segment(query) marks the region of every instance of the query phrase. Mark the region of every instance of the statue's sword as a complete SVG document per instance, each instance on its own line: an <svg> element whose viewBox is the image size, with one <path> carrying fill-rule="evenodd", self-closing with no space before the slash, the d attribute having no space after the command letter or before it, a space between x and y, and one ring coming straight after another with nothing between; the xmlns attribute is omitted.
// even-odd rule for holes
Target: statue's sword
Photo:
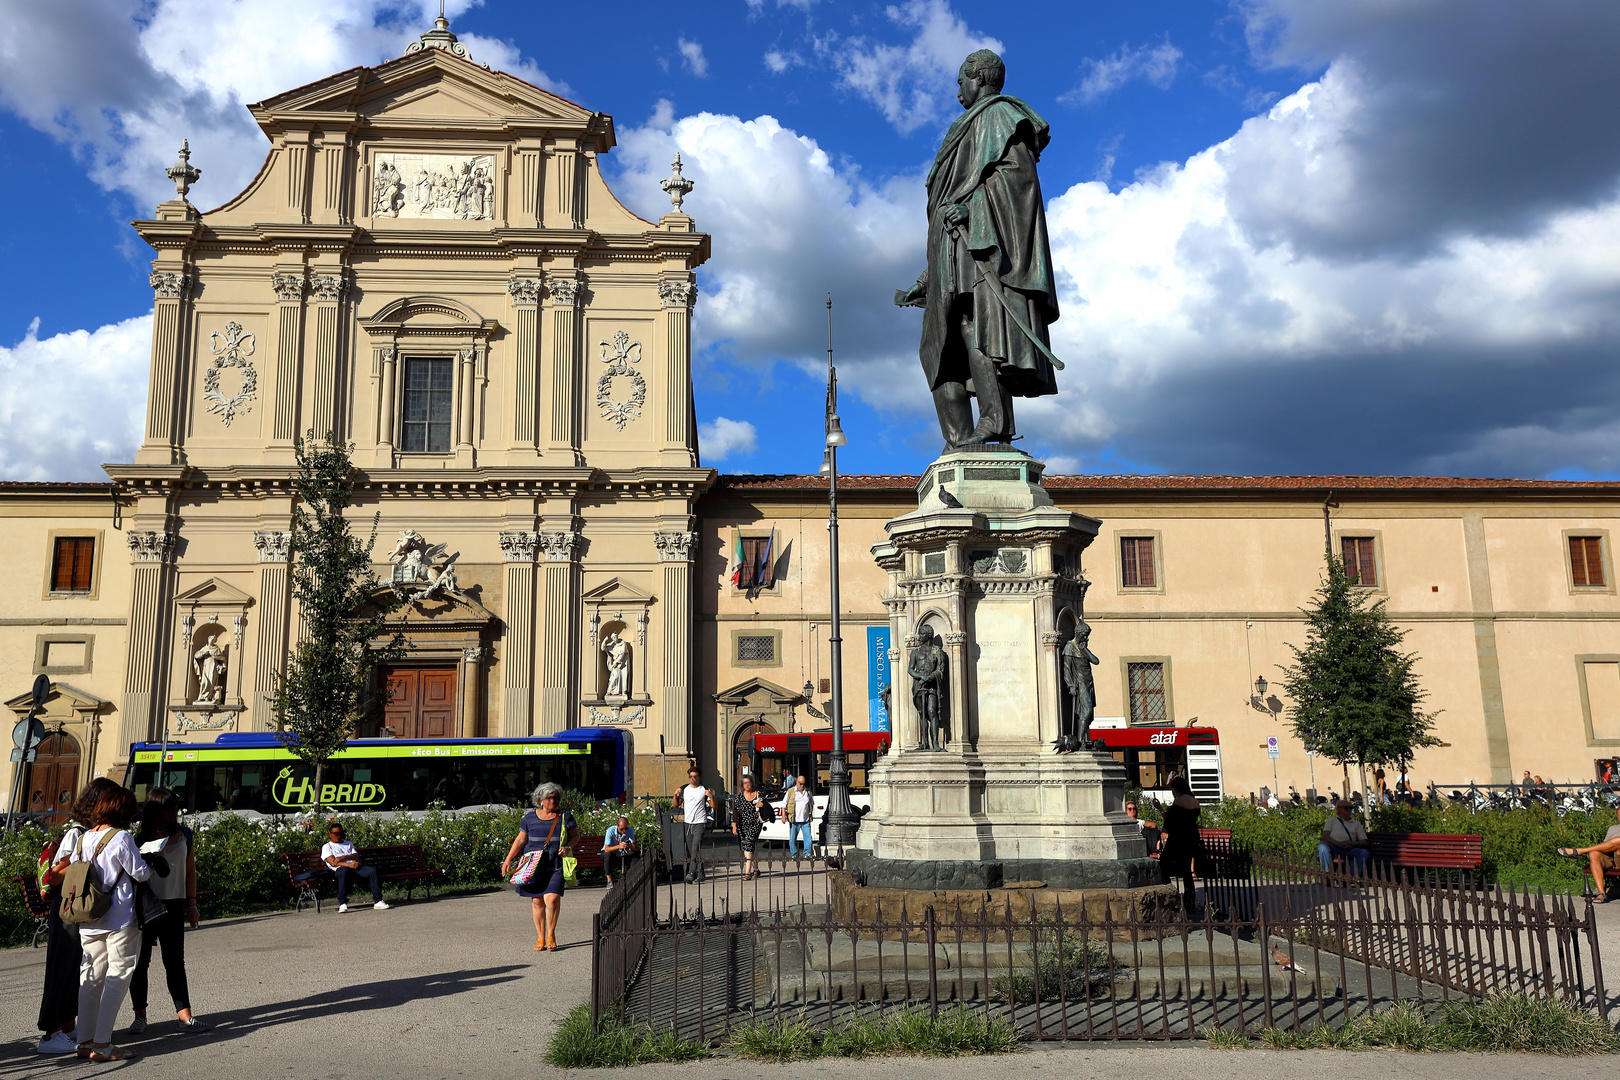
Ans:
<svg viewBox="0 0 1620 1080"><path fill-rule="evenodd" d="M988 284L992 293L1002 306L1011 321L1057 369L1062 370L1066 367L1053 353L1047 344L1040 339L1013 308L1005 295L1003 286L994 270L986 263L975 260L980 270L980 279ZM961 239L959 227L954 224L948 228L953 239Z"/></svg>

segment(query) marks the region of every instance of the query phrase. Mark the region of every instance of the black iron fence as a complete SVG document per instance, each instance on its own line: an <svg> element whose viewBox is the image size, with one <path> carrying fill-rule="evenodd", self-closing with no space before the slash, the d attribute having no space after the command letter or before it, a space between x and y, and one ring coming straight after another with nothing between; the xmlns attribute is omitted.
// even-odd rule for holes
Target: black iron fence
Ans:
<svg viewBox="0 0 1620 1080"><path fill-rule="evenodd" d="M709 1042L722 1041L739 1023L808 1019L821 1025L898 1008L964 1007L1008 1020L1036 1039L1189 1039L1214 1026L1246 1034L1268 1026L1294 1030L1347 1020L1358 1012L1411 1000L1438 1001L1508 992L1568 1001L1608 1017L1590 899L1417 881L1382 869L1366 876L1335 875L1285 857L1228 854L1206 866L1196 915L1093 895L1076 903L1046 902L1039 889L987 908L967 902L865 905L848 901L862 891L831 878L824 863L762 858L749 878L735 857L716 855L701 885L659 883L653 860L644 860L606 900L597 918L593 974L593 1016L617 1008L629 1019Z"/></svg>

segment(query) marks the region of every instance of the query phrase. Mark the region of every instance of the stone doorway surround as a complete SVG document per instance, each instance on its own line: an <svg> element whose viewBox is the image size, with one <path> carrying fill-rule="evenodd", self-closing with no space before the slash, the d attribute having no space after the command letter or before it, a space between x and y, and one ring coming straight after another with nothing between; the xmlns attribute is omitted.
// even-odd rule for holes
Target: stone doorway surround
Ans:
<svg viewBox="0 0 1620 1080"><path fill-rule="evenodd" d="M496 616L471 597L462 594L438 596L428 600L412 599L403 610L403 629L410 647L398 666L411 668L456 667L456 680L453 737L465 739L491 736L482 722L485 673L492 658L490 643L500 632L500 623Z"/></svg>
<svg viewBox="0 0 1620 1080"><path fill-rule="evenodd" d="M726 779L736 788L740 785L740 765L736 758L736 742L748 729L790 732L794 731L795 709L806 702L804 696L757 676L713 696L720 708L720 728L724 735L723 745L731 758L730 768L732 775Z"/></svg>
<svg viewBox="0 0 1620 1080"><path fill-rule="evenodd" d="M78 765L75 783L79 789L92 778L95 763L102 715L111 710L111 702L62 682L53 682L40 719L45 725L47 736L64 735L78 747ZM31 693L25 693L3 702L20 720L28 714L31 703ZM122 782L123 777L120 773L112 777ZM30 788L34 780L28 778Z"/></svg>

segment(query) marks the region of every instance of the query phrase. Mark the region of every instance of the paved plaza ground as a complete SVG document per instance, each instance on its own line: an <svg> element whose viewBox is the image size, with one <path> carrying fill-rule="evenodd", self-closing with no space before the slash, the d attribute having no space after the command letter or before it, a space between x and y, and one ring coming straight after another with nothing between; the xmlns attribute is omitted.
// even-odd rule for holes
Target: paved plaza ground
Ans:
<svg viewBox="0 0 1620 1080"><path fill-rule="evenodd" d="M400 904L386 913L363 907L342 916L328 903L320 915L284 913L206 922L186 938L196 1014L216 1027L206 1036L179 1036L155 961L151 1015L163 1021L126 1041L146 1057L129 1065L93 1065L71 1058L40 1057L32 1052L45 949L0 950L0 1080L42 1076L72 1078L117 1068L183 1078L382 1078L529 1077L557 1073L540 1060L556 1021L590 992L590 922L603 891L583 887L565 899L559 953L535 953L527 902L506 893L487 893ZM1305 1070L1347 1080L1419 1077L1448 1080L1519 1076L1529 1067L1542 1077L1575 1076L1592 1070L1592 1062L1512 1056L1313 1052L1221 1052L1198 1045L1165 1047L1076 1044L994 1059L813 1062L778 1065L723 1059L629 1070L638 1076L698 1080L871 1077L877 1068L896 1080L978 1080L1035 1071L1081 1077L1179 1077L1296 1080ZM1620 910L1599 909L1610 983L1620 982ZM608 1078L619 1071L591 1071L580 1075ZM126 1002L119 1027L132 1015Z"/></svg>

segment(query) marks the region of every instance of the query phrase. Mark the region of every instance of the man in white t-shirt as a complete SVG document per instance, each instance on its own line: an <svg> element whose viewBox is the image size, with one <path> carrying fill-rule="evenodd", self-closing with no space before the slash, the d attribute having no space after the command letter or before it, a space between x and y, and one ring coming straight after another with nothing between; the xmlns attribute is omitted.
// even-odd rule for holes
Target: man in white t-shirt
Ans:
<svg viewBox="0 0 1620 1080"><path fill-rule="evenodd" d="M377 910L387 910L390 906L382 898L381 885L375 867L363 865L358 858L355 846L346 841L344 827L334 823L329 831L329 842L324 845L321 852L322 859L332 870L336 877L340 913L347 912L350 879L357 877L369 884L374 902L372 906Z"/></svg>
<svg viewBox="0 0 1620 1080"><path fill-rule="evenodd" d="M808 790L805 777L801 775L795 779L794 786L785 794L782 806L784 819L788 825L789 831L788 852L791 857L811 856L811 831L814 807L812 793Z"/></svg>
<svg viewBox="0 0 1620 1080"><path fill-rule="evenodd" d="M1340 799L1335 805L1335 816L1328 819L1322 831L1318 852L1324 873L1330 871L1333 858L1337 856L1345 860L1351 873L1361 874L1370 858L1370 842L1364 826L1352 817L1352 804Z"/></svg>
<svg viewBox="0 0 1620 1080"><path fill-rule="evenodd" d="M675 793L675 805L684 813L684 834L686 850L686 879L691 882L700 882L703 877L701 850L703 836L708 828L712 811L718 810L714 794L702 784L701 771L694 766L688 771L688 782Z"/></svg>

